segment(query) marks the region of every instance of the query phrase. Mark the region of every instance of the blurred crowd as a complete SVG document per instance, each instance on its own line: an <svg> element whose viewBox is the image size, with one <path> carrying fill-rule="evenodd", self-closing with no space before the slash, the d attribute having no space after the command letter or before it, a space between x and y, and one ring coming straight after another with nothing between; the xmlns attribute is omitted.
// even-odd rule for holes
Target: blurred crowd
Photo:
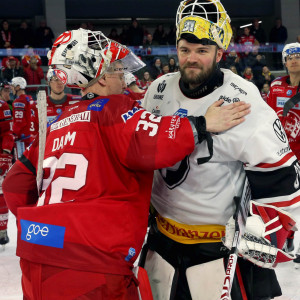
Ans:
<svg viewBox="0 0 300 300"><path fill-rule="evenodd" d="M267 34L258 19L254 19L250 25L243 28L236 29L233 25L233 34L230 45L224 55L219 67L231 69L235 73L254 83L262 93L263 98L266 93L267 95L270 84L274 78L270 70L282 70L281 51L271 53L271 59L267 59L267 54L259 50L268 43L284 45L288 37L288 33L286 27L282 25L281 19L277 18L271 31ZM124 25L118 29L115 27L110 30L108 37L125 45L135 47L141 47L146 50L146 55L140 55L140 58L145 62L147 66L143 71L136 74L139 85L142 89L147 89L153 80L165 74L178 71L177 58L166 56L156 56L152 54L153 47L160 46L174 46L176 39L176 27L173 25L166 29L164 24L157 24L156 28L150 32L146 26L141 24L137 19L133 18L130 23ZM12 30L8 20L2 20L1 25L0 48L51 48L53 41L54 35L52 30L43 19L34 31L26 21L22 21L17 29ZM40 85L45 76L42 67L47 65L47 59L38 55L27 55L20 57L16 57L12 56L2 57L0 79L1 82L9 82L15 77L20 76L26 79L27 85L31 86ZM77 27L86 29L95 30L93 23L81 23ZM37 87L28 87L26 91L34 97ZM296 39L300 42L300 34Z"/></svg>

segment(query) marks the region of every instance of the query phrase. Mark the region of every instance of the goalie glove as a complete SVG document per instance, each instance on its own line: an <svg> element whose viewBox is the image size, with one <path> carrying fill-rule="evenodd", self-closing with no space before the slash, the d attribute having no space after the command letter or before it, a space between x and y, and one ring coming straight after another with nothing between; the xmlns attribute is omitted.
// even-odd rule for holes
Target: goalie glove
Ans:
<svg viewBox="0 0 300 300"><path fill-rule="evenodd" d="M238 248L239 255L254 263L254 264L264 268L275 268L277 264L293 260L295 257L285 252L283 248L291 231L293 230L297 230L295 226L296 222L292 216L289 213L271 205L261 204L254 201L250 201L250 215L247 219L245 232L240 241ZM226 231L225 236L222 240L225 246L230 249L233 241L235 230L235 223L233 217L231 217L226 225Z"/></svg>

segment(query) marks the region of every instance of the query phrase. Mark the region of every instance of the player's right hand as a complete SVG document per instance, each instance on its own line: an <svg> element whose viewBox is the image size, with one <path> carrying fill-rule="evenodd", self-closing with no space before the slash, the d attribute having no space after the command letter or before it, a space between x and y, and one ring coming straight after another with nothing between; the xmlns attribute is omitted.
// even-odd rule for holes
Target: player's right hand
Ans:
<svg viewBox="0 0 300 300"><path fill-rule="evenodd" d="M206 130L210 132L222 132L231 128L245 121L245 116L249 114L251 105L242 101L233 103L225 106L220 106L224 103L224 99L220 99L212 104L207 110L205 115L206 123Z"/></svg>

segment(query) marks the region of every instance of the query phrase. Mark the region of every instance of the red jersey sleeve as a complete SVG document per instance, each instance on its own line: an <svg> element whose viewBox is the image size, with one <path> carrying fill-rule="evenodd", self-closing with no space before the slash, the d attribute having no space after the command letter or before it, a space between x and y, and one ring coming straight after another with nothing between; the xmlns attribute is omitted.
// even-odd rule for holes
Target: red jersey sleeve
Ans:
<svg viewBox="0 0 300 300"><path fill-rule="evenodd" d="M191 126L188 119L174 116L157 117L144 109L135 101L131 102L131 107L122 107L119 103L118 117L116 117L117 122L121 128L113 133L108 132L115 151L125 165L131 169L148 170L160 169L172 165L181 160L188 154L194 150L195 142ZM112 108L116 109L115 100L126 105L130 102L125 100L126 96L117 95L117 99L112 99ZM119 127L111 127L115 129Z"/></svg>

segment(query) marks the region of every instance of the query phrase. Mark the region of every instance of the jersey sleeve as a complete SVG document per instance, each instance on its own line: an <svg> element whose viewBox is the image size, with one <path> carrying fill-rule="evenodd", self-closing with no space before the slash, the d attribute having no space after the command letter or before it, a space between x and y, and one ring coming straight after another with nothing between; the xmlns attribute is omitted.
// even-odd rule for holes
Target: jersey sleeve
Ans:
<svg viewBox="0 0 300 300"><path fill-rule="evenodd" d="M115 133L117 137L114 147L120 157L123 164L132 169L147 170L151 170L158 169L173 165L182 159L193 151L195 146L195 141L193 131L188 119L175 116L158 117L145 110L136 101L132 101L133 105L130 109L121 114L120 123L121 130Z"/></svg>
<svg viewBox="0 0 300 300"><path fill-rule="evenodd" d="M285 132L282 125L275 112L266 107L265 112L262 108L262 115L258 115L257 121L259 124L249 137L248 136L241 152L240 160L245 163L245 168L251 187L253 199L259 202L282 208L288 211L293 211L299 205L300 199L299 181L300 169L297 159L291 149Z"/></svg>

